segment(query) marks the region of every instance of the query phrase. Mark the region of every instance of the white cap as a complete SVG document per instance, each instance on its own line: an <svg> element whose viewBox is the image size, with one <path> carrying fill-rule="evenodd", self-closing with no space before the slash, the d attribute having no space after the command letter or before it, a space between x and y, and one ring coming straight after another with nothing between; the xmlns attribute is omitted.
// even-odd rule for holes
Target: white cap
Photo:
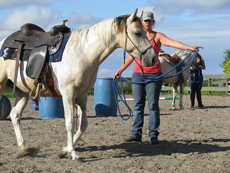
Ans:
<svg viewBox="0 0 230 173"><path fill-rule="evenodd" d="M153 21L154 20L154 16L152 12L143 12L143 14L141 20L149 20Z"/></svg>

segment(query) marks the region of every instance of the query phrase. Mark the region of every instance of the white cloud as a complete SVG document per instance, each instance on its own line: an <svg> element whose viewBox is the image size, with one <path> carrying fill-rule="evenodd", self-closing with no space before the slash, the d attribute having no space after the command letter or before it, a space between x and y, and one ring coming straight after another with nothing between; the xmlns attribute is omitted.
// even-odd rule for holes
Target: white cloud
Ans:
<svg viewBox="0 0 230 173"><path fill-rule="evenodd" d="M127 0L126 3L131 2L139 4L138 13L142 11L153 11L156 20L156 24L154 30L164 33L169 37L189 45L200 45L205 47L205 49L201 51L206 63L207 68L204 72L204 74L223 73L221 70L215 71L215 69L220 69L219 65L223 59L223 51L229 48L230 43L229 39L230 34L229 30L230 24L228 21L230 20L230 15L229 11L230 7L230 0L191 0L150 0L146 3L141 1L135 1ZM82 25L92 25L101 21L109 16L116 16L113 7L107 7L112 9L106 14L100 5L100 1L96 3L94 8L79 9L79 6L73 6L67 9L62 7L64 2L66 6L66 1L58 0L20 0L22 1L15 0L1 1L0 3L0 8L3 14L0 19L0 38L5 37L19 29L24 24L30 22L38 25L47 31L53 26L61 23L61 20L68 19L67 26L69 26L72 31ZM123 55L122 51L115 51L100 67L98 75L107 76L112 77L123 62ZM122 76L131 76L132 72L132 67L131 67L123 72ZM126 7L127 13L122 9L121 10L123 14L128 14L128 12L133 12L134 7ZM169 50L169 53L173 53L175 49L162 47L164 49ZM87 2L79 1L82 6L87 6ZM77 4L74 0L71 4ZM38 5L36 7L30 5ZM12 14L8 14L13 10ZM3 16L7 14L9 16ZM11 7L16 7L15 9Z"/></svg>
<svg viewBox="0 0 230 173"><path fill-rule="evenodd" d="M112 77L112 79L114 75L117 70L118 70L119 66L116 67L118 68L109 69L105 68L101 68L105 66L102 65L99 70L97 76L100 77ZM132 68L128 68L130 69L126 69L122 74L123 77L131 77L133 72Z"/></svg>
<svg viewBox="0 0 230 173"><path fill-rule="evenodd" d="M224 72L223 73L224 69L223 68L219 68L215 70L214 73L215 74L223 74ZM213 74L213 71L211 69L210 74Z"/></svg>
<svg viewBox="0 0 230 173"><path fill-rule="evenodd" d="M93 17L90 13L86 13L82 15L77 14L77 12L72 12L68 17L70 23L73 24L79 24L77 25L87 24L91 25L97 23L103 19L98 17Z"/></svg>
<svg viewBox="0 0 230 173"><path fill-rule="evenodd" d="M114 73L114 71L110 69L103 68L98 71L98 75L96 76L101 77L113 77Z"/></svg>
<svg viewBox="0 0 230 173"><path fill-rule="evenodd" d="M186 9L190 9L194 11L194 14L199 13L213 13L215 12L222 13L229 9L230 5L230 1L228 0L208 0L210 1L202 0L182 0L184 1L178 0L159 0L157 1L153 0L149 0L148 3L149 4L158 8L155 8L155 10L162 11L162 13L177 14L178 14L185 10Z"/></svg>
<svg viewBox="0 0 230 173"><path fill-rule="evenodd" d="M181 21L181 18L187 20L197 20L197 17L207 18L211 18L215 15L224 14L226 15L229 14L230 2L229 0L208 0L210 1L202 0L172 0L149 0L146 6L142 7L146 10L150 10L155 14L156 22L160 22L164 20L170 20L174 21L180 19ZM196 16L196 18L193 17Z"/></svg>
<svg viewBox="0 0 230 173"><path fill-rule="evenodd" d="M0 28L4 33L4 29L6 29L8 31L14 31L19 30L22 25L26 23L34 23L43 27L47 26L50 22L52 18L52 12L50 9L46 8L38 8L34 6L31 6L24 10L16 10L12 13L2 22L0 22Z"/></svg>
<svg viewBox="0 0 230 173"><path fill-rule="evenodd" d="M33 5L48 5L50 4L52 0L1 0L0 3L0 9L14 7L24 6Z"/></svg>

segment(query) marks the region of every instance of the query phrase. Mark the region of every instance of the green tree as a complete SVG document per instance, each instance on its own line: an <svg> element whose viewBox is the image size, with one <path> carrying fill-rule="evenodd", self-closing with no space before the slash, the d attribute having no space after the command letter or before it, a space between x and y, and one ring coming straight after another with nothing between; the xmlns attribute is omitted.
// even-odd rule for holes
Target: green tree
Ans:
<svg viewBox="0 0 230 173"><path fill-rule="evenodd" d="M224 60L221 65L220 63L220 65L223 69L224 67L224 71L226 74L230 74L230 47L228 50L227 48L224 52L225 56L224 54Z"/></svg>

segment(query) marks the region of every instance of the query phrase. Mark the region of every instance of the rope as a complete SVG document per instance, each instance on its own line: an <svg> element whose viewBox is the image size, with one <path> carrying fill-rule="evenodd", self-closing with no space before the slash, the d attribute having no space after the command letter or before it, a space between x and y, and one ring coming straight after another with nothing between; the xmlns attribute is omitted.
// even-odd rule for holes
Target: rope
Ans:
<svg viewBox="0 0 230 173"><path fill-rule="evenodd" d="M123 89L122 79L126 80L126 81L131 83L134 84L141 84L150 82L154 80L161 80L173 77L183 72L189 67L190 67L196 56L198 50L196 49L194 56L191 61L186 67L186 68L175 74L167 77L162 77L172 71L174 69L184 61L191 55L192 51L188 54L186 58L184 59L170 70L167 72L155 78L151 78L142 82L134 82L127 79L119 75L118 75L120 79L121 87L123 98L122 97L119 93L117 88L116 81L114 80L112 81L112 85L114 94L117 107L120 117L124 120L128 120L131 116L131 112L128 105L127 105L124 92ZM121 100L125 105L127 108L129 112L129 116L126 119L122 117L118 103L117 95L119 96Z"/></svg>

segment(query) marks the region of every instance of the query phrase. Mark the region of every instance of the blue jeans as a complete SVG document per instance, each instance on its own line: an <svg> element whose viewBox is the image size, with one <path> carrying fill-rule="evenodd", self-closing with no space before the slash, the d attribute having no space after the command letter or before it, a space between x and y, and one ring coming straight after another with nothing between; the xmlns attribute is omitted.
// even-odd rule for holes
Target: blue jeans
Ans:
<svg viewBox="0 0 230 173"><path fill-rule="evenodd" d="M158 130L160 125L160 118L159 101L160 91L162 86L163 80L154 80L152 81L147 83L137 84L132 84L132 89L134 100L134 104L133 119L134 121L132 129L132 137L137 139L141 139L142 137L142 129L144 122L144 111L146 99L146 95L147 95L148 105L150 117L149 120L149 138L157 137L159 134ZM133 73L132 77L132 81L135 82L142 82L146 80L148 80L143 78L141 73ZM149 73L145 73L145 74L148 79L151 78L155 78L160 75L162 74L160 73L154 73L156 74Z"/></svg>

